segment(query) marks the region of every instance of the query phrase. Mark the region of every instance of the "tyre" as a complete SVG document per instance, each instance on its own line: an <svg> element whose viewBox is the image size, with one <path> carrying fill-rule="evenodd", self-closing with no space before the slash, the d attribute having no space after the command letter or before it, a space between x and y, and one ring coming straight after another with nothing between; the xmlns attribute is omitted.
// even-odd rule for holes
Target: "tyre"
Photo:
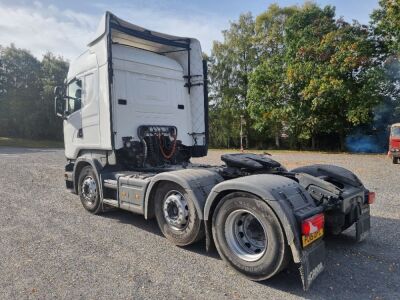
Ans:
<svg viewBox="0 0 400 300"><path fill-rule="evenodd" d="M79 176L78 183L78 193L80 197L82 204L85 209L91 213L96 214L101 211L101 206L100 199L99 186L95 172L91 166L85 166L81 171Z"/></svg>
<svg viewBox="0 0 400 300"><path fill-rule="evenodd" d="M204 231L204 227L199 217L193 201L188 193L179 185L171 182L160 183L157 189L155 199L155 214L160 230L167 239L177 246L185 246L193 243L203 238L205 233Z"/></svg>
<svg viewBox="0 0 400 300"><path fill-rule="evenodd" d="M272 209L263 201L247 193L233 193L224 197L217 206L214 212L212 222L212 230L213 236L217 250L222 258L226 262L237 271L252 280L258 281L268 279L279 272L286 267L289 260L289 252L285 236L279 221Z"/></svg>
<svg viewBox="0 0 400 300"><path fill-rule="evenodd" d="M398 164L398 162L399 158L397 157L392 157L392 160L393 164Z"/></svg>

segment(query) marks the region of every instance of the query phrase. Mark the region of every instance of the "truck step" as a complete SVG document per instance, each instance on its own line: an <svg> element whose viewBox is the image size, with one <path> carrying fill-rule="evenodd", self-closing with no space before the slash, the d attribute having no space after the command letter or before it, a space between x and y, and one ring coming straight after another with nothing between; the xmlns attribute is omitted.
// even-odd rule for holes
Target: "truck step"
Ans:
<svg viewBox="0 0 400 300"><path fill-rule="evenodd" d="M118 207L118 201L114 199L108 199L104 198L103 201L103 203L114 207Z"/></svg>
<svg viewBox="0 0 400 300"><path fill-rule="evenodd" d="M117 184L117 180L111 179L105 179L103 183L104 187L112 189L117 190L118 185Z"/></svg>

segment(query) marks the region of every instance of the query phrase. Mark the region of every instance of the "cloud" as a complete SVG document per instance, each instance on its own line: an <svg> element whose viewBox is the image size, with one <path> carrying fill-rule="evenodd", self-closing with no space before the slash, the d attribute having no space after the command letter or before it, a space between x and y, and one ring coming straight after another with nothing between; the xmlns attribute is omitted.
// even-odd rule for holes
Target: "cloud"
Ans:
<svg viewBox="0 0 400 300"><path fill-rule="evenodd" d="M8 45L12 42L18 47L30 50L35 56L39 58L48 51L61 55L66 58L71 59L84 50L85 46L96 26L97 22L96 18L89 15L77 14L69 10L61 10L52 5L46 6L36 1L32 7L23 6L3 5L0 8L0 41L2 45Z"/></svg>
<svg viewBox="0 0 400 300"><path fill-rule="evenodd" d="M4 46L14 43L18 47L30 50L32 54L39 58L48 51L72 60L85 50L87 44L93 36L102 13L108 9L120 17L138 25L153 30L180 36L187 36L199 39L205 52L209 53L212 45L212 40L221 39L221 30L228 26L228 21L213 15L200 14L189 16L181 16L171 11L148 7L122 6L116 6L108 7L102 4L92 5L93 13L89 14L71 9L61 9L53 4L47 5L39 1L35 1L28 4L24 3L3 3L0 7L0 43Z"/></svg>

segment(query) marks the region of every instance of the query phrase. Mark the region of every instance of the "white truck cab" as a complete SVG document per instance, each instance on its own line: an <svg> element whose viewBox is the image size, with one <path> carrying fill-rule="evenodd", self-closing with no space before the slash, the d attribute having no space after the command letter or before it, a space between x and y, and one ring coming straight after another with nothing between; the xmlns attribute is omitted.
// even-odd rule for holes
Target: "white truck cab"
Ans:
<svg viewBox="0 0 400 300"><path fill-rule="evenodd" d="M122 20L107 12L103 17L93 39L88 45L88 50L71 63L67 78L66 98L59 98L58 114L64 116L64 137L66 158L76 159L82 151L89 150L107 151L115 155L114 164L126 153L121 151L126 144L131 145L150 135L143 127L143 136L138 136L139 126L163 126L157 129L158 133L162 130L165 137L169 130L174 130L174 140L178 141L180 149L175 148L177 152L181 151L187 157L207 155L207 117L208 101L205 90L206 77L200 44L196 39L171 36L147 30Z"/></svg>
<svg viewBox="0 0 400 300"><path fill-rule="evenodd" d="M253 280L264 280L281 271L291 259L299 265L304 288L308 289L311 283L324 268L324 229L337 234L356 223L356 240L364 240L370 228L369 206L374 197L352 172L339 167L319 165L303 167L288 172L281 164L266 156L240 153L222 155L221 159L226 164L221 166L195 165L190 162L191 157L206 156L208 148L208 113L207 68L202 56L200 44L196 39L169 35L151 31L129 23L108 12L103 17L93 39L88 45L88 50L71 63L65 87L55 87L55 110L57 115L63 118L66 163L65 170L66 187L78 195L85 209L94 214L104 212L113 207L131 211L149 218L156 217L160 230L175 245L186 246L206 237L207 250L214 244L223 259L236 270ZM325 222L324 213L329 211L329 217Z"/></svg>

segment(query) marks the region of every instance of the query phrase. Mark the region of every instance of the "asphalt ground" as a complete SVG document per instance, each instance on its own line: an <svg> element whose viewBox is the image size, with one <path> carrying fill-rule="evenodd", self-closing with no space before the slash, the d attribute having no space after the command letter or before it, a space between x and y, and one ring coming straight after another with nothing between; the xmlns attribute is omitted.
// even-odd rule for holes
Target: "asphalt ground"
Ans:
<svg viewBox="0 0 400 300"><path fill-rule="evenodd" d="M283 152L274 154L274 158L290 168L316 163L336 164L348 168L358 174L366 186L377 193L376 203L371 207L372 227L370 238L359 244L354 241L354 230L350 229L339 236L326 239L327 250L326 269L316 280L308 292L303 292L297 267L293 265L268 281L252 282L237 274L224 264L216 252L206 253L204 242L183 248L173 246L161 235L155 220L146 221L142 216L118 210L94 216L84 210L77 196L64 189L63 172L65 161L63 150L53 149L27 149L2 147L0 153L0 299L49 299L53 298L76 299L296 299L400 299L400 165L393 165L385 155L357 155ZM209 156L194 162L218 164L222 151L210 151Z"/></svg>

